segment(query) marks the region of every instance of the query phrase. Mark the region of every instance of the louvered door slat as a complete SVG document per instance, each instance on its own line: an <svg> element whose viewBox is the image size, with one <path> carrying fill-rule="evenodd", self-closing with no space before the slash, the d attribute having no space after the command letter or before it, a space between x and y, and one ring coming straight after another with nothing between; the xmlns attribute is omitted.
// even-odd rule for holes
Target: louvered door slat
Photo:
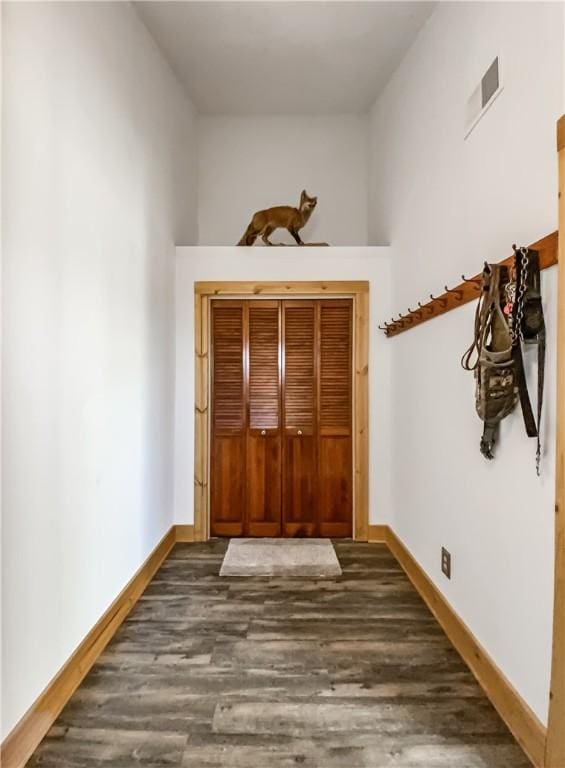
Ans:
<svg viewBox="0 0 565 768"><path fill-rule="evenodd" d="M320 312L320 428L341 428L349 431L351 420L351 308L349 304L343 305L326 304L322 303Z"/></svg>
<svg viewBox="0 0 565 768"><path fill-rule="evenodd" d="M351 345L352 305L350 300L321 301L319 327L319 412L318 473L319 529L321 536L349 537L352 533L352 389Z"/></svg>
<svg viewBox="0 0 565 768"><path fill-rule="evenodd" d="M314 301L284 301L283 306L284 349L283 396L284 432L283 443L283 534L289 536L314 536L317 532L316 479L317 472L316 463L316 305Z"/></svg>
<svg viewBox="0 0 565 768"><path fill-rule="evenodd" d="M230 301L229 307L219 302L213 309L213 414L215 431L241 431L244 426L244 409L243 306L232 306Z"/></svg>
<svg viewBox="0 0 565 768"><path fill-rule="evenodd" d="M284 327L284 410L286 427L307 428L312 429L314 425L315 411L315 313L313 302L305 306L297 303L285 302Z"/></svg>
<svg viewBox="0 0 565 768"><path fill-rule="evenodd" d="M247 455L246 536L279 536L281 531L281 456L280 411L281 407L280 340L280 301L258 300L248 302L248 398L249 420L247 442Z"/></svg>
<svg viewBox="0 0 565 768"><path fill-rule="evenodd" d="M280 399L279 328L279 304L265 306L266 302L257 301L249 304L249 425L251 429L272 428L279 428Z"/></svg>
<svg viewBox="0 0 565 768"><path fill-rule="evenodd" d="M212 304L211 332L212 338L212 398L211 495L211 535L242 535L244 531L245 491L245 392L244 369L244 302L219 301Z"/></svg>

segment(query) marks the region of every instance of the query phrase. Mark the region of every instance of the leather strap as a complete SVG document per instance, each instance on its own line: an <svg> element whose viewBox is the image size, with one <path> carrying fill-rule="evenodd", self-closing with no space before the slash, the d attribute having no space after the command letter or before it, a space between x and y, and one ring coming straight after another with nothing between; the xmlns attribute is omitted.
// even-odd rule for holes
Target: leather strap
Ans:
<svg viewBox="0 0 565 768"><path fill-rule="evenodd" d="M493 451L495 443L497 442L499 431L499 426L500 422L490 423L492 422L485 422L484 424L483 433L480 444L480 450L482 455L486 458L490 460L494 459L494 455Z"/></svg>
<svg viewBox="0 0 565 768"><path fill-rule="evenodd" d="M536 460L536 470L539 477L540 473L541 447L540 433L541 431L541 421L543 401L544 383L545 356L546 352L546 337L545 324L544 321L538 337L538 392L537 415L537 437Z"/></svg>
<svg viewBox="0 0 565 768"><path fill-rule="evenodd" d="M513 352L513 356L516 362L517 380L525 427L528 437L537 437L536 460L536 469L538 476L540 472L541 446L540 432L543 401L544 379L546 347L546 333L545 324L542 312L539 330L535 342L537 346L537 420L534 416L525 376L519 328ZM528 251L529 262L528 287L540 295L540 283L539 254L535 251ZM523 267L521 250L517 250L515 259L516 263L516 282L519 286Z"/></svg>
<svg viewBox="0 0 565 768"><path fill-rule="evenodd" d="M516 376L516 382L518 386L520 400L522 411L526 432L529 437L534 437L538 436L538 431L530 400L525 374L523 360L521 345L519 339L512 350L512 355L515 362ZM539 370L538 372L538 382L539 380Z"/></svg>

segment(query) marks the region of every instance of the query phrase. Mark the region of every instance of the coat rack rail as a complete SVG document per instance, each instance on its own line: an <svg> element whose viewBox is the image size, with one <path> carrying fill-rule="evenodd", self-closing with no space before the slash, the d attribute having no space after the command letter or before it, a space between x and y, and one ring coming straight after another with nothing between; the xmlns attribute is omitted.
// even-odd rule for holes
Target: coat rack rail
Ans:
<svg viewBox="0 0 565 768"><path fill-rule="evenodd" d="M402 314L388 322L378 326L388 337L392 337L457 308L478 298L481 288L481 273L469 278L461 276L462 282L451 289L445 284L443 293L437 296L430 294L430 299L424 303L418 302L417 308L412 309L408 306L408 314ZM530 249L538 251L541 270L557 264L558 260L558 235L556 231L530 245ZM515 257L511 256L499 262L509 266Z"/></svg>

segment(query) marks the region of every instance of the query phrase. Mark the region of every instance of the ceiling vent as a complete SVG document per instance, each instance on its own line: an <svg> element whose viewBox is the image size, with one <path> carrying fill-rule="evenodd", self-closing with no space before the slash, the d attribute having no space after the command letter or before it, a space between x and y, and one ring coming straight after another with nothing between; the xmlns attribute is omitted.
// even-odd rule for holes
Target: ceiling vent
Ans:
<svg viewBox="0 0 565 768"><path fill-rule="evenodd" d="M467 106L464 138L466 139L488 110L503 89L501 80L500 63L498 55L488 68L467 102Z"/></svg>

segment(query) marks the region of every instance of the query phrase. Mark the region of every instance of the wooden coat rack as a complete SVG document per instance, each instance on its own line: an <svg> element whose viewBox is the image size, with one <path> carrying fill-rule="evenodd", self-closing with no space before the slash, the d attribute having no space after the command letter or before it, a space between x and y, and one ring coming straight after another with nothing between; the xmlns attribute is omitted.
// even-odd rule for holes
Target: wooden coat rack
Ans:
<svg viewBox="0 0 565 768"><path fill-rule="evenodd" d="M408 314L401 314L397 318L378 326L388 338L395 336L478 298L481 288L482 277L480 273L468 279L462 274L462 282L453 288L444 287L444 292L438 296L431 294L429 299L424 303L418 302L418 309L408 309ZM545 269L558 263L558 233L557 231L528 246L530 249L538 251L539 255L540 269ZM500 264L511 265L515 256L510 256L500 262Z"/></svg>

